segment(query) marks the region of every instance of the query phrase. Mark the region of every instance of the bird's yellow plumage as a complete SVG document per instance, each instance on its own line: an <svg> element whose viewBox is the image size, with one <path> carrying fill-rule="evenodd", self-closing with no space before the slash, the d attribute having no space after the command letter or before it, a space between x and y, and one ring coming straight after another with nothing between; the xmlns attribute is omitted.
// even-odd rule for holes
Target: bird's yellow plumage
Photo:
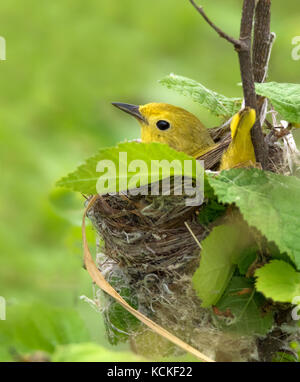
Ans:
<svg viewBox="0 0 300 382"><path fill-rule="evenodd" d="M175 150L180 151L197 158L219 147L219 144L215 144L208 131L198 118L189 112L179 107L163 103L150 103L142 106L120 103L113 103L113 105L135 117L141 125L141 136L142 142L155 142L166 143ZM255 166L256 160L250 132L256 120L256 114L254 109L246 108L234 116L230 125L232 141L223 156L221 161L220 170L236 167Z"/></svg>
<svg viewBox="0 0 300 382"><path fill-rule="evenodd" d="M230 125L231 131L232 140L228 148L222 157L220 168L222 170L238 167L247 167L256 165L256 159L253 145L251 137L251 130L256 120L256 113L254 109L249 108L245 108L245 109L236 114L233 118Z"/></svg>
<svg viewBox="0 0 300 382"><path fill-rule="evenodd" d="M189 112L181 108L171 105L163 103L151 103L141 106L118 103L114 103L115 106L132 115L138 120L141 126L141 138L143 142L158 142L165 143L174 149L195 157L199 157L216 146L208 131L198 118Z"/></svg>

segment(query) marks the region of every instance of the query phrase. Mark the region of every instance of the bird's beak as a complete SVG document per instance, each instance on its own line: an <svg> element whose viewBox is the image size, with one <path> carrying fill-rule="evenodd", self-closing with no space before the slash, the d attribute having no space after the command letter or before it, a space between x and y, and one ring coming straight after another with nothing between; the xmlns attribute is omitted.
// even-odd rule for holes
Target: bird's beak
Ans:
<svg viewBox="0 0 300 382"><path fill-rule="evenodd" d="M147 120L146 119L141 113L138 105L134 105L130 104L113 102L112 105L129 114L133 116L144 123L148 124Z"/></svg>

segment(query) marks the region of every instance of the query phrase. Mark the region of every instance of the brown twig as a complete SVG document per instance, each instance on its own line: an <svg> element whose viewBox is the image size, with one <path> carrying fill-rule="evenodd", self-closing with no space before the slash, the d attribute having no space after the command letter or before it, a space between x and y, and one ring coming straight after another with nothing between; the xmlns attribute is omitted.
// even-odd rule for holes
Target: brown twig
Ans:
<svg viewBox="0 0 300 382"><path fill-rule="evenodd" d="M239 51L238 52L239 57L241 74L243 86L245 102L245 106L248 106L252 108L256 109L257 106L256 101L256 97L253 72L251 57L251 53L252 31L254 12L255 6L255 0L244 0L242 16L240 32L240 40L244 42L245 48Z"/></svg>
<svg viewBox="0 0 300 382"><path fill-rule="evenodd" d="M266 163L266 161L264 137L261 126L259 113L257 105L253 68L251 54L252 32L255 7L255 0L244 0L240 33L240 40L245 42L247 49L238 52L239 56L240 67L243 86L245 102L245 105L255 109L257 113L257 120L251 131L253 145L254 147L257 161L264 167Z"/></svg>
<svg viewBox="0 0 300 382"><path fill-rule="evenodd" d="M274 34L271 34L270 30L271 16L271 0L259 0L256 7L255 14L254 38L253 43L253 55L252 53L253 61L253 66L254 78L255 82L261 83L265 81L267 74L271 47L274 39Z"/></svg>
<svg viewBox="0 0 300 382"><path fill-rule="evenodd" d="M254 81L259 83L263 83L267 76L269 63L273 42L275 38L275 34L272 34L270 30L271 16L271 0L259 0L256 7L255 16L254 36L253 45L252 56L254 77ZM257 97L259 115L261 116L263 111L264 102L267 102L264 97L258 96Z"/></svg>
<svg viewBox="0 0 300 382"><path fill-rule="evenodd" d="M238 40L228 35L219 28L208 18L203 9L204 8L197 6L194 0L189 0L194 7L211 27L223 38L232 44L237 52L239 57L240 68L245 102L245 106L249 106L257 111L257 120L251 131L253 144L255 151L257 161L261 163L263 168L265 166L266 160L264 138L260 122L257 104L255 89L254 76L251 55L252 33L256 0L244 0L240 32L240 36Z"/></svg>
<svg viewBox="0 0 300 382"><path fill-rule="evenodd" d="M255 16L254 36L253 45L252 57L254 77L254 81L260 83L264 82L267 76L270 57L273 43L275 38L275 34L271 33L270 29L271 17L271 0L259 0L256 7ZM265 116L268 100L261 96L257 96L258 114L262 123L265 123ZM268 145L265 146L265 156L268 157Z"/></svg>
<svg viewBox="0 0 300 382"><path fill-rule="evenodd" d="M221 37L225 39L239 49L241 48L241 41L234 38L230 36L223 31L214 24L208 17L201 6L199 6L192 0L190 0L191 3L194 7L202 16L205 20L219 35Z"/></svg>
<svg viewBox="0 0 300 382"><path fill-rule="evenodd" d="M255 18L254 35L252 57L254 81L259 83L263 83L267 76L270 57L273 43L275 38L275 34L271 33L270 29L271 19L271 0L259 0L256 7L255 14ZM257 102L258 106L257 111L262 123L265 121L265 116L268 100L261 96L257 96ZM268 144L265 147L265 157L268 157Z"/></svg>

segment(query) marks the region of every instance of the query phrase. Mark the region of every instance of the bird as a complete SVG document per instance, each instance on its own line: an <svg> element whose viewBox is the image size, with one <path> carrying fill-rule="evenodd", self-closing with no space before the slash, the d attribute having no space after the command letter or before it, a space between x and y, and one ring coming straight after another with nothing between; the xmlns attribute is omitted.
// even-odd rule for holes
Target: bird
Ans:
<svg viewBox="0 0 300 382"><path fill-rule="evenodd" d="M171 148L197 158L215 148L216 146L208 130L196 116L182 108L165 103L150 103L143 105L136 105L124 103L113 102L112 105L129 114L137 119L141 126L141 141L145 143L156 142L168 144Z"/></svg>
<svg viewBox="0 0 300 382"><path fill-rule="evenodd" d="M226 151L223 153L219 170L227 170L232 168L243 167L257 167L256 158L251 136L251 130L256 120L256 111L251 108L247 107L242 110L233 116L230 126L231 134L231 142L228 147Z"/></svg>

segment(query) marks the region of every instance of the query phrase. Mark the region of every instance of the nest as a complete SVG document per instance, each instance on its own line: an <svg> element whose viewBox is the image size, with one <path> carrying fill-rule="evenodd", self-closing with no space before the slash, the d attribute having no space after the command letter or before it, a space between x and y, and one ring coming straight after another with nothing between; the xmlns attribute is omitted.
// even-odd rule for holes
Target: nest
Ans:
<svg viewBox="0 0 300 382"><path fill-rule="evenodd" d="M265 360L266 356L260 350L265 342L260 345L256 338L252 337L228 335L217 328L210 310L201 308L201 302L196 295L192 285L191 278L200 261L200 249L198 243L206 238L212 227L198 223L197 215L205 205L198 207L186 206L186 195L157 196L145 195L127 195L120 193L115 195L99 196L95 203L89 211L88 216L102 240L99 250L98 265L108 282L118 280L113 286L119 292L125 287L131 290L132 297L137 303L138 310L188 343L218 361L242 361ZM155 354L153 344L156 343L159 355L177 354L179 349L171 348L169 343L144 327L137 332L127 333L131 339L132 346L138 353L146 355ZM213 129L212 134L215 141L222 143L217 152L206 154L203 158L207 168L215 170L224 150L231 141L228 133L220 135L220 129ZM268 170L286 174L287 166L281 146L271 143L269 147L269 154ZM111 302L110 297L106 298Z"/></svg>
<svg viewBox="0 0 300 382"><path fill-rule="evenodd" d="M198 224L196 220L195 209L185 205L185 196L127 196L119 194L114 196L106 196L98 198L89 215L97 231L105 243L105 254L111 259L115 260L121 267L125 267L128 273L137 277L142 277L153 272L163 273L166 278L170 270L180 272L191 273L198 264L199 256L199 248L195 240L191 235L184 223L188 224L199 241L203 240L209 232L207 228Z"/></svg>

